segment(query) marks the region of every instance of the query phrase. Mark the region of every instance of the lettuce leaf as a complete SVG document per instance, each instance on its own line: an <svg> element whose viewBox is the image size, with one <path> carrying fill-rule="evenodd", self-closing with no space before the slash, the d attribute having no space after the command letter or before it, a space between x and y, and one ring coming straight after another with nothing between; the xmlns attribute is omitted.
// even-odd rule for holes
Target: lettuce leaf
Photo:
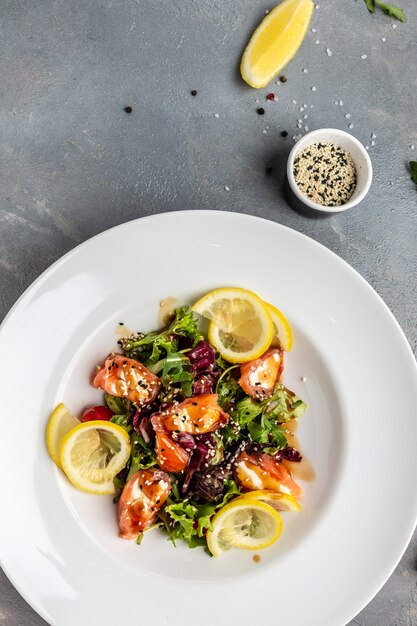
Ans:
<svg viewBox="0 0 417 626"><path fill-rule="evenodd" d="M215 513L224 506L227 502L240 493L238 486L233 480L227 480L226 487L224 495L221 501L215 504L208 503L202 504L197 503L192 500L174 502L170 498L167 505L157 514L163 523L163 527L165 531L174 545L177 540L182 540L186 541L190 548L207 545L205 537L206 532L212 528L211 520Z"/></svg>

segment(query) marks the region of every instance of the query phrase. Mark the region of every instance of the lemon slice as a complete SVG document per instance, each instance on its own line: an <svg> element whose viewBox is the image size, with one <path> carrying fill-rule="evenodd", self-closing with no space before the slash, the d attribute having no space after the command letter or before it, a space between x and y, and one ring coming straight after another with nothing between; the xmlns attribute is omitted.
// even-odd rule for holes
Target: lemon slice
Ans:
<svg viewBox="0 0 417 626"><path fill-rule="evenodd" d="M262 501L245 496L244 498L237 498L222 508L214 517L212 521L212 530L207 532L207 539L208 547L213 556L218 557L225 551L233 547L251 550L260 550L273 544L279 537L282 531L282 519L280 515L274 508Z"/></svg>
<svg viewBox="0 0 417 626"><path fill-rule="evenodd" d="M211 321L208 332L209 340L225 359L233 363L243 363L257 358L265 352L270 345L273 337L274 329L270 315L265 304L255 293L239 288L219 288L208 293L193 305L193 310Z"/></svg>
<svg viewBox="0 0 417 626"><path fill-rule="evenodd" d="M274 329L273 345L278 345L283 351L291 351L293 340L291 327L287 319L281 311L274 306L266 302L265 304L269 312L273 323Z"/></svg>
<svg viewBox="0 0 417 626"><path fill-rule="evenodd" d="M249 492L238 497L237 499L242 499L246 498L258 500L266 503L278 511L300 512L302 508L300 504L295 497L284 493L280 493L267 490L257 490Z"/></svg>
<svg viewBox="0 0 417 626"><path fill-rule="evenodd" d="M46 430L46 443L48 451L52 459L57 466L62 469L59 453L59 447L63 438L69 431L80 423L78 419L69 411L65 404L60 403L52 412L49 418Z"/></svg>
<svg viewBox="0 0 417 626"><path fill-rule="evenodd" d="M241 76L251 86L255 88L265 87L288 63L295 55L304 40L312 15L314 8L313 0L284 0L266 16L253 34L244 52L241 63Z"/></svg>
<svg viewBox="0 0 417 626"><path fill-rule="evenodd" d="M63 470L75 487L86 492L96 494L111 494L115 492L113 479L125 466L129 458L131 448L129 435L122 427L111 422L98 420L80 424L68 432L63 439L60 446L60 458Z"/></svg>

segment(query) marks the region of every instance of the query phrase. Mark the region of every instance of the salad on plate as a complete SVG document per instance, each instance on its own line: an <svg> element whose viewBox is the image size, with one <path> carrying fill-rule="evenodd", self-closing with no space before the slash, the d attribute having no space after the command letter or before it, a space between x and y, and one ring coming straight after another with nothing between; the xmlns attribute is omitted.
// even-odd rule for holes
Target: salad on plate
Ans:
<svg viewBox="0 0 417 626"><path fill-rule="evenodd" d="M150 529L159 528L174 542L182 540L191 548L203 546L210 555L217 557L232 547L259 550L275 543L282 531L282 511L299 512L302 490L293 477L294 465L303 461L300 452L291 445L294 423L306 410L305 402L283 384L285 355L292 347L292 333L288 321L278 309L262 300L254 292L232 287L212 290L192 306L181 306L170 312L165 327L152 332L129 333L118 341L118 351L110 353L92 374L91 384L104 394L101 404L86 408L79 420L64 404L59 404L48 419L46 442L51 457L76 488L92 494L112 494L116 503L120 537L140 543ZM201 331L201 318L208 320L208 333Z"/></svg>

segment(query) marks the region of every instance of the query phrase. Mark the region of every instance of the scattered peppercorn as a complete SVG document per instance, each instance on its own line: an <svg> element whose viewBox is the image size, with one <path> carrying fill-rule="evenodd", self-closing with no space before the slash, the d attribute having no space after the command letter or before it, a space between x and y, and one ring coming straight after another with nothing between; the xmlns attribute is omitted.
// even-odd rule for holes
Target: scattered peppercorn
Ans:
<svg viewBox="0 0 417 626"><path fill-rule="evenodd" d="M267 100L271 101L275 101L276 99L276 95L273 93L269 93L266 97Z"/></svg>
<svg viewBox="0 0 417 626"><path fill-rule="evenodd" d="M267 165L265 169L267 175L271 174L273 171L273 167L271 165Z"/></svg>
<svg viewBox="0 0 417 626"><path fill-rule="evenodd" d="M349 201L356 188L357 174L355 165L350 155L345 150L330 143L318 143L306 147L296 156L293 169L295 180L301 192L314 202L323 206L335 207L345 204Z"/></svg>
<svg viewBox="0 0 417 626"><path fill-rule="evenodd" d="M280 134L282 135L280 136L284 138L288 136L288 132L284 130L284 132L283 130Z"/></svg>
<svg viewBox="0 0 417 626"><path fill-rule="evenodd" d="M279 78L280 82L282 83L286 83L287 81L287 77L285 75L281 75Z"/></svg>
<svg viewBox="0 0 417 626"><path fill-rule="evenodd" d="M260 555L256 554L254 555L253 556L253 560L255 563L259 563L261 560L261 559Z"/></svg>
<svg viewBox="0 0 417 626"><path fill-rule="evenodd" d="M264 115L265 111L264 108L261 107L257 109L258 116L259 115Z"/></svg>
<svg viewBox="0 0 417 626"><path fill-rule="evenodd" d="M197 89L196 91L195 89L191 91L191 95L194 97L197 96Z"/></svg>
<svg viewBox="0 0 417 626"><path fill-rule="evenodd" d="M133 109L131 106L126 106L124 109L125 112L129 114L132 113Z"/></svg>

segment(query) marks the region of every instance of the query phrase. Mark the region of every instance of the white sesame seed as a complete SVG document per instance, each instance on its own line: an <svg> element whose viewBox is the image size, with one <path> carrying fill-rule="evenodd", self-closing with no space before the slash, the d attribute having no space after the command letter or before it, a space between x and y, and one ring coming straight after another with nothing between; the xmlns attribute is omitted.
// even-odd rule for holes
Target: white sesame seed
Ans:
<svg viewBox="0 0 417 626"><path fill-rule="evenodd" d="M353 129L354 127L355 126L351 123L351 125L350 123L348 127L350 128L348 129Z"/></svg>
<svg viewBox="0 0 417 626"><path fill-rule="evenodd" d="M302 127L302 123L297 123L297 126L300 130Z"/></svg>
<svg viewBox="0 0 417 626"><path fill-rule="evenodd" d="M309 131L309 127L306 125L305 124L304 129L306 132Z"/></svg>
<svg viewBox="0 0 417 626"><path fill-rule="evenodd" d="M300 112L304 111L304 107L301 107L299 108Z"/></svg>
<svg viewBox="0 0 417 626"><path fill-rule="evenodd" d="M341 106L343 106L343 102L341 99L339 102L340 107Z"/></svg>
<svg viewBox="0 0 417 626"><path fill-rule="evenodd" d="M265 134L267 134L267 130L265 129L263 129L262 133Z"/></svg>
<svg viewBox="0 0 417 626"><path fill-rule="evenodd" d="M371 146L375 146L375 142L373 139L371 142Z"/></svg>
<svg viewBox="0 0 417 626"><path fill-rule="evenodd" d="M385 43L386 41L386 37L382 37L381 40L381 41Z"/></svg>
<svg viewBox="0 0 417 626"><path fill-rule="evenodd" d="M413 150L415 149L415 147L413 143L411 146L410 144L410 149Z"/></svg>
<svg viewBox="0 0 417 626"><path fill-rule="evenodd" d="M308 72L307 68L305 68L302 70L304 74L307 74Z"/></svg>
<svg viewBox="0 0 417 626"><path fill-rule="evenodd" d="M397 27L397 26L394 22L392 25L393 30L394 29L398 28Z"/></svg>
<svg viewBox="0 0 417 626"><path fill-rule="evenodd" d="M314 108L314 105L312 104L311 103L310 108Z"/></svg>
<svg viewBox="0 0 417 626"><path fill-rule="evenodd" d="M265 11L266 16L267 15L269 14L269 10L267 8Z"/></svg>
<svg viewBox="0 0 417 626"><path fill-rule="evenodd" d="M320 44L320 40L317 39L315 42L316 45L319 45Z"/></svg>
<svg viewBox="0 0 417 626"><path fill-rule="evenodd" d="M312 86L311 89L311 91L315 92L317 89L315 86Z"/></svg>
<svg viewBox="0 0 417 626"><path fill-rule="evenodd" d="M345 116L346 119L350 119L351 115L350 113L346 113Z"/></svg>
<svg viewBox="0 0 417 626"><path fill-rule="evenodd" d="M371 134L371 139L376 139L377 137L378 136L374 133Z"/></svg>
<svg viewBox="0 0 417 626"><path fill-rule="evenodd" d="M315 8L317 11L320 7L320 5L316 4L315 7Z"/></svg>
<svg viewBox="0 0 417 626"><path fill-rule="evenodd" d="M312 28L311 31L312 33L316 33L317 32L316 28Z"/></svg>
<svg viewBox="0 0 417 626"><path fill-rule="evenodd" d="M230 188L227 186L224 187L225 191L230 191Z"/></svg>
<svg viewBox="0 0 417 626"><path fill-rule="evenodd" d="M304 119L307 119L308 117L308 116L306 113L304 116Z"/></svg>
<svg viewBox="0 0 417 626"><path fill-rule="evenodd" d="M216 119L219 118L219 114L217 113L215 113L214 116Z"/></svg>
<svg viewBox="0 0 417 626"><path fill-rule="evenodd" d="M301 124L302 123L302 119L301 118L296 121Z"/></svg>
<svg viewBox="0 0 417 626"><path fill-rule="evenodd" d="M326 48L326 52L327 56L331 57L333 53L332 52L329 48Z"/></svg>
<svg viewBox="0 0 417 626"><path fill-rule="evenodd" d="M367 59L367 54L362 54L360 58L363 60Z"/></svg>
<svg viewBox="0 0 417 626"><path fill-rule="evenodd" d="M365 148L367 150L369 150L369 145L366 145Z"/></svg>
<svg viewBox="0 0 417 626"><path fill-rule="evenodd" d="M335 101L334 104L337 105L340 103L337 101Z"/></svg>

